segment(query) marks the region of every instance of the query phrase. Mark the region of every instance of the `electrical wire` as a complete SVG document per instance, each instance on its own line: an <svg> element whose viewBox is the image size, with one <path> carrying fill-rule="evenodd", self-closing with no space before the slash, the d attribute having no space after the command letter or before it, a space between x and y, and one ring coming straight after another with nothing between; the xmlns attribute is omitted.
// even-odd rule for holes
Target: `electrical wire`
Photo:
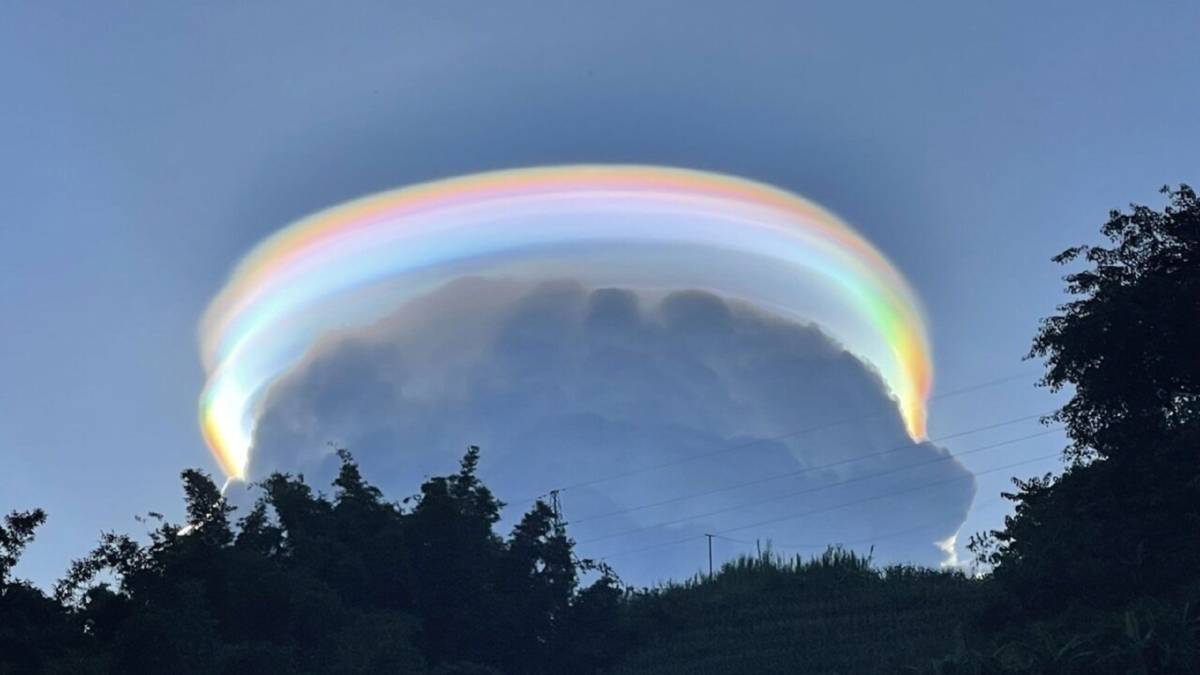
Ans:
<svg viewBox="0 0 1200 675"><path fill-rule="evenodd" d="M735 451L763 445L788 438L815 432L889 413L895 411L894 404L875 411L845 418L815 426L801 428L773 436L721 448L708 452L650 466L586 480L553 489L537 496L509 503L508 506L520 506L543 499L553 492L563 492L679 465ZM929 401L941 400L995 386L1039 374L1040 371L1028 371L991 380L950 391L931 397Z"/></svg>
<svg viewBox="0 0 1200 675"><path fill-rule="evenodd" d="M712 536L721 536L730 532L734 532L793 519L804 516L832 511L899 495L907 494L985 475L998 472L1060 456L1060 453L1053 453L975 473L925 485L832 506L803 512L715 532ZM702 539L706 536L702 534L666 542L662 542L648 546L614 553L600 557L599 560L608 560L615 557L628 555Z"/></svg>
<svg viewBox="0 0 1200 675"><path fill-rule="evenodd" d="M987 451L1061 431L1062 427L1056 427L1040 432L980 447L953 455L949 454L918 463L852 478L769 498L685 517L590 539L578 543L588 544L649 530L678 524L715 515L719 515L755 506L784 500L897 473L910 469L955 459L960 457Z"/></svg>
<svg viewBox="0 0 1200 675"><path fill-rule="evenodd" d="M764 484L785 478L792 477L886 455L910 450L917 444L911 441L905 444L877 452L845 459L821 465L811 466L788 472L737 484L676 497L605 513L572 520L572 524L578 524L634 512L642 510L746 487ZM931 443L937 443L1044 417L1049 413L1032 414L958 432L925 441Z"/></svg>

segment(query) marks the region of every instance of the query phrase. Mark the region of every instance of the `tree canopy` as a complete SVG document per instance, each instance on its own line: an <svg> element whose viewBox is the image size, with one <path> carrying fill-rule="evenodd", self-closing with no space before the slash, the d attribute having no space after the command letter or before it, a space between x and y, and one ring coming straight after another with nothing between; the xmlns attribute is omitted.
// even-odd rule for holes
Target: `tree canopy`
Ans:
<svg viewBox="0 0 1200 675"><path fill-rule="evenodd" d="M1052 259L1061 265L1083 260L1090 266L1065 276L1067 292L1075 298L1059 307L1059 313L1043 321L1029 356L1045 359L1047 370L1043 383L1056 391L1067 386L1074 391L1068 403L1050 418L1064 424L1073 442L1067 453L1075 461L1145 452L1146 448L1187 432L1200 419L1200 360L1195 352L1200 329L1200 202L1192 189L1185 185L1176 189L1162 188L1170 203L1161 211L1135 204L1128 213L1113 210L1101 230L1112 246L1080 246L1068 249Z"/></svg>
<svg viewBox="0 0 1200 675"><path fill-rule="evenodd" d="M143 520L154 526L145 542L110 532L89 555L74 562L56 589L57 603L35 589L10 581L6 575L45 516L39 512L12 514L0 532L0 560L4 593L0 616L40 612L56 619L23 622L54 629L48 637L0 634L0 644L19 643L21 650L0 654L0 672L175 673L340 673L359 675L410 673L549 673L560 663L580 662L570 649L572 628L612 611L616 580L602 570L581 593L578 579L594 567L575 558L563 524L547 504L537 501L504 539L494 533L502 505L476 475L480 453L472 446L455 474L428 479L411 509L385 499L381 491L366 482L349 452L340 449L341 466L331 498L314 492L301 477L275 473L261 483L262 496L248 513L235 522L233 509L208 475L191 469L182 474L187 524L168 523L156 513ZM78 644L81 653L64 655L62 645Z"/></svg>
<svg viewBox="0 0 1200 675"><path fill-rule="evenodd" d="M1172 593L1200 579L1200 359L1195 351L1200 328L1200 202L1191 187L1163 188L1169 204L1160 211L1135 204L1128 213L1113 211L1101 231L1112 245L1072 247L1052 259L1061 264L1084 261L1088 267L1065 275L1066 289L1073 299L1059 307L1059 313L1043 321L1029 356L1044 359L1047 369L1043 384L1055 390L1070 388L1072 397L1047 421L1063 423L1072 444L1065 451L1070 466L1057 479L1047 476L1015 481L1017 490L1007 496L1016 503L1016 512L1001 529L972 539L972 549L1034 612L1054 612L1070 605L1114 606L1146 593Z"/></svg>

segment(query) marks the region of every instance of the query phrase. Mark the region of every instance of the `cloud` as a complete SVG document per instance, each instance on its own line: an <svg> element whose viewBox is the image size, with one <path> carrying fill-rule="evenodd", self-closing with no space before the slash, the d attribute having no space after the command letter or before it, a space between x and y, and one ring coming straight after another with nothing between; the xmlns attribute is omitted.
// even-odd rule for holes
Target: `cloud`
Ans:
<svg viewBox="0 0 1200 675"><path fill-rule="evenodd" d="M704 291L655 292L586 288L572 280L537 285L464 277L404 307L375 326L328 335L267 396L258 419L249 471L252 478L276 470L302 473L324 485L336 470L330 442L351 447L368 477L394 496L412 492L424 476L450 472L468 444L484 447L483 475L501 497L514 501L615 474L630 475L561 492L564 510L583 555L599 557L713 532L729 533L716 544L722 557L755 547L734 541L773 540L778 546L846 542L864 550L876 542L877 558L934 564L943 559L936 542L952 537L967 514L975 489L973 477L942 448L909 440L899 411L878 374L814 325L802 325ZM693 573L707 560L703 539L642 553L614 556L610 561L628 578L639 583ZM670 500L652 509L635 507Z"/></svg>

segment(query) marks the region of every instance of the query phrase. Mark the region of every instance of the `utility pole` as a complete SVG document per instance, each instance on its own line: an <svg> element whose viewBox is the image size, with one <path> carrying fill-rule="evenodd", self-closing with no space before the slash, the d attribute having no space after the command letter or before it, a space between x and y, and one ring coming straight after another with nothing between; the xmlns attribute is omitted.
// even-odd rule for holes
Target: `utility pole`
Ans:
<svg viewBox="0 0 1200 675"><path fill-rule="evenodd" d="M562 515L559 494L560 490L551 490L549 494L550 502L549 506L551 507L553 520L556 525L561 524Z"/></svg>
<svg viewBox="0 0 1200 675"><path fill-rule="evenodd" d="M710 582L713 577L713 558L712 547L714 534L707 534L705 535L708 539L708 555L709 577Z"/></svg>

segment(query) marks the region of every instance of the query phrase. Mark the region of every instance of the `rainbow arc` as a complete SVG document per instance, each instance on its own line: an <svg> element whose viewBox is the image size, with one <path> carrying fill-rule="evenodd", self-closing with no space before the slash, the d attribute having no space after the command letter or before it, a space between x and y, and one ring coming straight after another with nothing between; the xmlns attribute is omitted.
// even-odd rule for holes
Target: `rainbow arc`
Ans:
<svg viewBox="0 0 1200 675"><path fill-rule="evenodd" d="M205 313L199 333L207 381L199 403L203 436L226 474L241 479L247 471L258 408L272 385L293 368L324 333L345 327L369 325L455 278L468 275L531 281L573 278L590 287L615 286L657 291L697 288L749 302L788 317L821 324L850 351L873 365L891 389L911 437L924 439L926 408L932 377L929 343L920 304L907 282L891 262L848 224L811 201L768 185L724 175L674 168L627 165L577 165L499 171L433 182L365 197L302 219L263 241L244 258Z"/></svg>

